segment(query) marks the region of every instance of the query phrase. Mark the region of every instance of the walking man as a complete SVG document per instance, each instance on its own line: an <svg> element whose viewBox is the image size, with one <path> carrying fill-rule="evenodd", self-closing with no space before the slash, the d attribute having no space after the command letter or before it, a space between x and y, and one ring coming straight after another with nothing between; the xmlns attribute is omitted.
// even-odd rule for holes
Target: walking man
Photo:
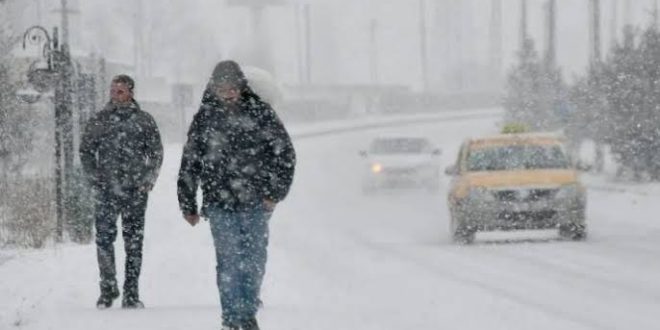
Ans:
<svg viewBox="0 0 660 330"><path fill-rule="evenodd" d="M116 274L114 244L117 234L117 220L120 215L122 219L122 233L126 255L122 308L144 308L144 304L140 301L138 285L141 268L145 217L148 195L155 183L162 163L163 149L159 131L152 116L142 110L134 98L134 80L126 75L118 75L112 79L110 91L110 102L87 123L79 150L84 172L96 190L95 222L97 253L100 275L100 296L96 304L99 309L109 308L119 295Z"/></svg>
<svg viewBox="0 0 660 330"><path fill-rule="evenodd" d="M260 289L265 270L269 232L268 223L277 203L285 198L292 183L296 161L294 149L288 133L272 108L251 90L238 64L232 61L224 61L217 64L203 96L201 107L190 126L187 142L184 147L178 181L178 198L185 220L193 226L198 223L201 215L209 220L215 247L217 263L217 280L222 310L223 330L258 330L256 315L258 307ZM203 202L200 214L196 201L196 192L200 185L203 193Z"/></svg>

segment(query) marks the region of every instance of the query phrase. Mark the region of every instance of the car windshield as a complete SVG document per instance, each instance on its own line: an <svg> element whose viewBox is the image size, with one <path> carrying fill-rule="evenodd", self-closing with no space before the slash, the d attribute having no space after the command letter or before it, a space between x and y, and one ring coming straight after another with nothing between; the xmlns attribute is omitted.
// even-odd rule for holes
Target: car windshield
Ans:
<svg viewBox="0 0 660 330"><path fill-rule="evenodd" d="M569 163L561 147L557 145L508 145L471 150L468 156L467 163L468 171L491 171L514 170L555 169L564 169L569 167Z"/></svg>
<svg viewBox="0 0 660 330"><path fill-rule="evenodd" d="M415 138L396 138L392 139L376 139L371 145L369 151L373 154L396 154L417 153L427 152L429 144L427 140Z"/></svg>

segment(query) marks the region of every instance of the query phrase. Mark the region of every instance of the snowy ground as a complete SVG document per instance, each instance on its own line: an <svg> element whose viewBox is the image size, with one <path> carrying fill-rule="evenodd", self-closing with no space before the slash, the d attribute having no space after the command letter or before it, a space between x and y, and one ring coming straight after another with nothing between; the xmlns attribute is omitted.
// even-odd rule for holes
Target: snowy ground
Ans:
<svg viewBox="0 0 660 330"><path fill-rule="evenodd" d="M474 246L456 246L449 243L446 203L446 178L441 193L434 195L419 191L395 191L364 197L359 186L362 161L356 154L373 134L413 132L430 136L443 148L443 166L453 161L460 141L465 135L495 130L494 118L468 119L296 140L299 163L295 185L287 201L280 205L271 222L270 258L263 293L264 307L258 316L264 330L300 330L469 329L660 329L660 231L658 194L629 192L622 183L621 189L594 189L589 191L589 239L585 242L562 242L553 231L479 234ZM114 309L100 312L93 307L97 294L97 273L94 246L67 245L36 252L0 251L0 329L132 330L145 329L219 329L219 304L214 281L214 260L208 223L192 228L181 219L176 202L175 183L180 147L168 147L162 176L150 199L146 232L144 266L140 289L148 309L137 311Z"/></svg>

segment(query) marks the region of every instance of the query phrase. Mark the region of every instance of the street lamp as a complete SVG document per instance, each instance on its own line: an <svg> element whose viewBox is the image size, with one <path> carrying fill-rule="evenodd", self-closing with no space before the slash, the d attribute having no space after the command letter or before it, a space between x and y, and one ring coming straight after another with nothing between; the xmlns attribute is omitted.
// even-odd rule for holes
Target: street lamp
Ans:
<svg viewBox="0 0 660 330"><path fill-rule="evenodd" d="M64 216L69 214L69 206L66 199L70 191L69 183L73 173L73 119L71 87L72 67L68 46L64 44L60 45L58 41L58 33L57 28L53 28L53 39L49 34L47 30L40 26L32 26L25 31L23 38L23 48L25 49L28 43L41 47L41 58L31 64L27 74L28 81L33 89L39 93L44 93L54 90L55 134L55 173L57 217L56 222L56 241L61 242L63 236ZM29 91L23 91L25 97Z"/></svg>
<svg viewBox="0 0 660 330"><path fill-rule="evenodd" d="M39 101L41 99L42 93L37 90L32 86L31 85L24 88L21 88L16 91L16 96L23 102L30 105L35 103Z"/></svg>

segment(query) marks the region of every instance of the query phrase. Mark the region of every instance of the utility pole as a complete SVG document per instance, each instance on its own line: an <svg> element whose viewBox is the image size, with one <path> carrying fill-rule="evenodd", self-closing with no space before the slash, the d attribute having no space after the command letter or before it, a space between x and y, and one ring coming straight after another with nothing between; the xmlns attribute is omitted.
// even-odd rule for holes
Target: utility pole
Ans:
<svg viewBox="0 0 660 330"><path fill-rule="evenodd" d="M659 28L658 27L659 19L659 13L658 4L657 0L653 0L653 24L655 29Z"/></svg>
<svg viewBox="0 0 660 330"><path fill-rule="evenodd" d="M521 13L520 34L520 50L524 49L525 45L526 42L528 38L527 25L527 1L525 0L521 0Z"/></svg>
<svg viewBox="0 0 660 330"><path fill-rule="evenodd" d="M448 1L449 23L449 36L451 36L453 43L447 43L448 53L451 54L451 58L450 62L452 66L449 73L452 85L451 89L455 92L463 92L466 84L464 55L465 51L465 39L466 39L463 27L464 18L463 3L461 0L453 0Z"/></svg>
<svg viewBox="0 0 660 330"><path fill-rule="evenodd" d="M66 0L61 0L61 8L62 6L61 14L61 18L62 40L62 44L68 45L70 41L69 35L69 31L68 8L67 9L68 1Z"/></svg>
<svg viewBox="0 0 660 330"><path fill-rule="evenodd" d="M601 61L601 42L600 19L600 0L591 0L590 5L591 3L591 39L590 37L591 45L591 51L590 62L593 66Z"/></svg>
<svg viewBox="0 0 660 330"><path fill-rule="evenodd" d="M135 13L133 15L134 20L133 33L133 62L135 74L136 76L140 77L144 76L145 70L143 63L144 48L144 44L143 27L142 29L144 14L144 5L143 0L137 0Z"/></svg>
<svg viewBox="0 0 660 330"><path fill-rule="evenodd" d="M69 14L76 12L69 9L67 0L61 0L61 19L62 39L61 50L54 59L54 64L55 68L61 75L55 90L54 96L56 123L56 137L61 145L61 150L56 151L56 155L59 152L63 161L62 168L60 175L60 190L62 205L62 209L58 218L57 239L62 241L63 220L68 219L71 215L71 185L74 172L74 136L73 113L73 66L70 51ZM57 50L57 34L55 31L55 47Z"/></svg>
<svg viewBox="0 0 660 330"><path fill-rule="evenodd" d="M494 74L494 78L498 87L501 81L502 67L502 0L492 0L490 31L490 50L491 54L490 63L491 68Z"/></svg>
<svg viewBox="0 0 660 330"><path fill-rule="evenodd" d="M600 83L598 71L601 60L601 53L600 8L600 0L591 0L591 44L591 56L590 60L591 70L594 85L598 87ZM596 172L602 172L604 165L604 148L603 143L596 138L595 151L594 168Z"/></svg>
<svg viewBox="0 0 660 330"><path fill-rule="evenodd" d="M370 22L369 28L370 40L369 46L370 63L370 79L372 85L376 85L379 83L378 62L378 52L377 33L378 23L376 19L372 18Z"/></svg>
<svg viewBox="0 0 660 330"><path fill-rule="evenodd" d="M556 0L549 0L546 4L547 15L546 48L547 46L545 58L546 65L550 68L554 67L556 62Z"/></svg>
<svg viewBox="0 0 660 330"><path fill-rule="evenodd" d="M304 32L305 38L304 42L305 48L305 81L308 85L312 83L312 74L311 76L312 68L312 57L311 51L312 47L311 40L311 4L305 3L303 9Z"/></svg>
<svg viewBox="0 0 660 330"><path fill-rule="evenodd" d="M75 9L69 8L69 4L68 0L60 0L60 9L56 9L51 12L60 13L60 27L62 35L60 42L63 45L70 45L70 29L69 22L70 24L69 15L72 14L79 14L79 11ZM37 4L38 16L41 16L41 1L38 1Z"/></svg>
<svg viewBox="0 0 660 330"><path fill-rule="evenodd" d="M301 6L298 4L294 4L293 8L294 14L294 19L296 35L297 64L298 74L298 82L302 85L306 81L305 64L305 54L303 42L302 19Z"/></svg>
<svg viewBox="0 0 660 330"><path fill-rule="evenodd" d="M420 36L420 65L422 81L422 91L427 92L429 88L428 63L427 35L426 12L426 0L419 0Z"/></svg>

